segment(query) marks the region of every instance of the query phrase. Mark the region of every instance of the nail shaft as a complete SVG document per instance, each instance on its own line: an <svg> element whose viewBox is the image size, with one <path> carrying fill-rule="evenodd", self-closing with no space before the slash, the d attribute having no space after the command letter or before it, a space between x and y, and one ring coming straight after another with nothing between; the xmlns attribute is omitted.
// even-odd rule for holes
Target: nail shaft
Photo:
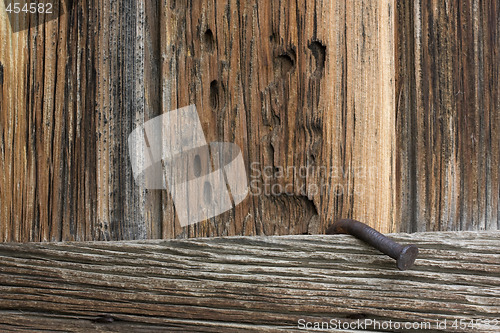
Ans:
<svg viewBox="0 0 500 333"><path fill-rule="evenodd" d="M392 258L397 260L397 267L401 270L406 270L412 266L418 254L418 248L414 245L402 245L385 236L379 232L365 224L355 220L349 219L343 219L337 221L327 229L326 234L349 234L361 240L379 250Z"/></svg>

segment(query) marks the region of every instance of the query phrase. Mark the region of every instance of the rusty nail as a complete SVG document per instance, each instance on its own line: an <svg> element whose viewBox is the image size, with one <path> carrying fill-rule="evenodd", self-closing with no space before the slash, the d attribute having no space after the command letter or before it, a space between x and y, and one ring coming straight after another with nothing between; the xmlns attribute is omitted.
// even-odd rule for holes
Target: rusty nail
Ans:
<svg viewBox="0 0 500 333"><path fill-rule="evenodd" d="M341 219L332 224L326 231L326 234L349 234L361 240L379 250L397 261L397 265L398 269L403 270L409 269L413 265L418 253L418 248L414 245L402 245L385 236L374 229L363 223L352 219Z"/></svg>

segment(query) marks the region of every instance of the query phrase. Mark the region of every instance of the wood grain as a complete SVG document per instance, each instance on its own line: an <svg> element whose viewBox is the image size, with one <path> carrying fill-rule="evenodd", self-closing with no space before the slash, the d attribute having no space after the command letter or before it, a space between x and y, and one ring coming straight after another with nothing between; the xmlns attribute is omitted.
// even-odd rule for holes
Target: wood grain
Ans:
<svg viewBox="0 0 500 333"><path fill-rule="evenodd" d="M299 318L315 321L371 319L404 322L430 322L448 320L447 329L432 329L432 331L472 331L452 328L450 322L470 319L491 320L500 318L500 233L445 232L392 235L399 242L417 244L421 251L413 270L398 271L393 260L346 235L324 236L246 237L158 241L63 243L0 244L0 329L18 331L48 330L63 331L118 331L126 328L130 331L239 332L249 331L270 332L298 331L297 326ZM476 326L474 332L498 332L498 326Z"/></svg>
<svg viewBox="0 0 500 333"><path fill-rule="evenodd" d="M269 2L251 0L119 1L62 1L64 12L59 18L40 24L46 19L41 14L28 23L20 16L14 24L31 28L13 33L2 2L0 6L0 183L0 241L120 240L238 235L320 234L336 218L356 218L382 231L493 230L500 229L500 72L498 60L500 41L500 9L497 2L377 1L318 0L303 2L284 0ZM198 224L182 228L177 221L174 203L167 191L147 191L135 185L128 156L127 137L132 130L157 115L195 103L208 141L236 142L242 149L252 194L235 209Z"/></svg>
<svg viewBox="0 0 500 333"><path fill-rule="evenodd" d="M393 56L392 0L366 4L342 1L280 2L243 1L122 1L117 3L89 0L61 2L66 9L60 18L37 25L44 15L26 23L31 29L12 33L3 6L0 20L3 75L0 127L2 142L0 200L0 240L7 241L107 240L233 235L259 235L321 233L333 218L344 217L358 218L384 231L394 230L394 173ZM127 136L134 128L157 115L192 103L196 104L208 141L233 141L242 148L249 178L257 182L252 196L234 210L195 226L179 228L173 203L167 191L145 191L134 184L127 149ZM277 176L274 171L281 168L286 174Z"/></svg>
<svg viewBox="0 0 500 333"><path fill-rule="evenodd" d="M394 217L395 160L392 156L395 146L394 89L394 60L393 1L364 2L360 1L273 1L208 1L164 2L162 26L163 110L167 111L193 103L197 106L207 140L236 142L242 149L250 180L251 196L234 211L182 230L175 220L172 210L167 208L163 223L163 237L237 235L263 235L321 233L332 220L341 217L355 217L384 231L396 229ZM173 207L171 200L165 200L164 207Z"/></svg>
<svg viewBox="0 0 500 333"><path fill-rule="evenodd" d="M0 193L0 241L106 240L113 239L140 239L149 236L158 237L157 227L160 223L159 204L153 207L143 202L154 202L158 194L151 195L134 185L126 141L129 133L139 124L160 112L158 106L159 80L151 79L152 63L158 64L159 44L151 40L154 36L145 22L154 23L155 4L131 1L112 4L105 1L65 1L66 11L60 18L40 25L35 24L45 16L39 15L35 22L26 24L31 28L13 34L2 3L0 13L1 52L0 59L3 69L0 132L2 146L0 164L2 171Z"/></svg>
<svg viewBox="0 0 500 333"><path fill-rule="evenodd" d="M498 230L500 226L500 71L499 63L500 33L499 1L472 1L434 1L398 2L396 38L398 42L396 58L398 109L398 169L398 219L402 221L401 230L409 231L456 230Z"/></svg>

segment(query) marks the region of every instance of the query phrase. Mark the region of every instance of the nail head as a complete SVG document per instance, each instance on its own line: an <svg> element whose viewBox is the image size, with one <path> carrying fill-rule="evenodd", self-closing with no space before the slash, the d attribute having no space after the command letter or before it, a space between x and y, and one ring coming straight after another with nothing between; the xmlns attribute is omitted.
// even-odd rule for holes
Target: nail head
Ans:
<svg viewBox="0 0 500 333"><path fill-rule="evenodd" d="M397 260L397 265L398 269L402 270L406 270L413 266L414 263L418 254L418 247L412 244L413 245L408 245L403 248Z"/></svg>

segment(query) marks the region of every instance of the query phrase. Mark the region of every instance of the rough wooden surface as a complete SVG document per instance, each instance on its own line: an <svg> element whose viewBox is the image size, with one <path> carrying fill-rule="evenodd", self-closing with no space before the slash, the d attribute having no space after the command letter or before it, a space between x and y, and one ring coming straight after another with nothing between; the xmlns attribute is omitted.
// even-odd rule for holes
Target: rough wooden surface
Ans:
<svg viewBox="0 0 500 333"><path fill-rule="evenodd" d="M155 24L155 2L122 1L111 3L104 1L62 1L67 10L60 18L13 34L2 2L0 6L0 62L3 74L2 97L0 104L0 170L0 241L108 240L113 239L139 239L158 234L150 222L160 208L149 194L134 185L126 141L131 131L150 117L158 114L159 86L158 69L150 64L160 62L157 57L159 44L151 40L159 36L149 33L148 24ZM43 14L35 19L44 20Z"/></svg>
<svg viewBox="0 0 500 333"><path fill-rule="evenodd" d="M297 330L298 320L319 321L364 319L435 323L447 319L447 331L498 332L500 324L478 326L474 329L454 330L451 323L455 320L500 320L500 233L430 233L393 235L399 242L419 244L420 254L413 269L406 271L398 271L393 260L346 235L325 236L243 237L183 240L118 242L0 244L0 331L46 329L58 331L88 330L115 331L126 328L133 331L179 331L238 332L249 331L272 332Z"/></svg>
<svg viewBox="0 0 500 333"><path fill-rule="evenodd" d="M491 230L500 229L500 72L499 65L500 29L498 1L365 1L330 0L298 1L216 0L154 1L132 0L113 2L90 0L62 2L65 14L42 25L43 15L14 24L32 26L29 30L12 33L2 1L0 7L0 171L0 241L113 240L238 235L321 234L329 222L337 218L357 218L382 231ZM242 148L252 193L241 205L225 214L193 226L181 228L176 219L174 206L168 191L146 191L135 185L128 156L127 135L137 126L161 113L195 102L208 140L235 142Z"/></svg>
<svg viewBox="0 0 500 333"><path fill-rule="evenodd" d="M168 238L186 234L190 236L300 234L322 232L332 218L353 216L384 231L394 230L395 162L391 155L395 148L394 107L394 43L393 20L394 10L392 1L234 1L193 0L184 2L164 2L162 23L163 93L163 110L173 109L193 103L197 105L207 140L236 142L242 148L249 175L251 193L260 195L253 195L233 212L183 230L176 223L172 211L168 209L163 222L163 236ZM173 207L170 200L164 206Z"/></svg>
<svg viewBox="0 0 500 333"><path fill-rule="evenodd" d="M398 220L402 221L401 231L459 230L500 230L500 62L500 6L498 1L468 1L397 1L397 46L396 62L397 79L398 179Z"/></svg>
<svg viewBox="0 0 500 333"><path fill-rule="evenodd" d="M383 231L394 230L394 130L392 1L369 2L329 1L294 2L234 1L122 1L115 3L88 0L63 2L67 11L59 18L12 34L2 2L0 25L1 44L0 57L3 73L0 127L2 148L0 159L1 174L0 201L0 241L106 240L231 235L259 235L321 233L331 218L351 217L360 219ZM242 148L250 181L255 180L253 190L269 193L251 196L235 210L190 228L179 228L173 203L167 191L143 191L134 184L127 151L127 136L136 126L157 115L191 103L196 103L208 141L234 141ZM273 173L279 168L286 171L283 177Z"/></svg>

